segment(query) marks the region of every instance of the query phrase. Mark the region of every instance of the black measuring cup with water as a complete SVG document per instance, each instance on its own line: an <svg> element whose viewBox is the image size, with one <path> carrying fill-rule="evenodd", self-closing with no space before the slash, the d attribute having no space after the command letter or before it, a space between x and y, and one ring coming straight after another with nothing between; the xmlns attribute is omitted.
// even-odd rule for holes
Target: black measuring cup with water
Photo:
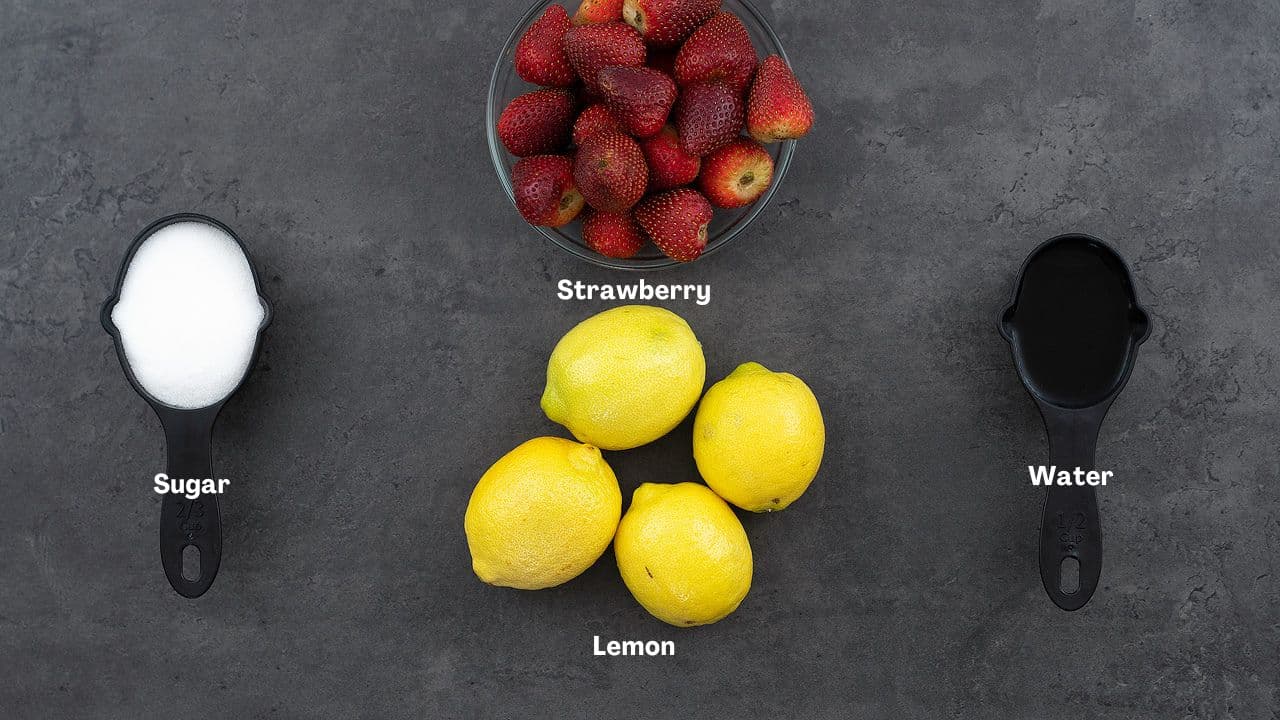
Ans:
<svg viewBox="0 0 1280 720"><path fill-rule="evenodd" d="M102 306L100 320L113 339L121 365L132 387L153 408L164 430L167 453L166 473L171 478L212 478L212 432L217 417L227 400L240 389L257 359L263 332L271 320L271 306L263 294L255 267L243 242L229 227L210 217L192 213L183 213L165 217L150 224L136 236L128 248L119 271L113 293ZM187 222L202 223L222 231L237 244L248 266L262 311L262 319L256 330L252 352L241 378L224 396L200 408L180 408L168 404L152 395L139 380L131 366L120 331L112 319L113 312L119 302L129 268L139 249L158 231L173 224ZM202 494L193 499L181 494L164 493L161 505L160 539L161 561L166 577L175 591L187 598L198 598L210 588L220 567L222 550L221 517L217 494Z"/></svg>
<svg viewBox="0 0 1280 720"><path fill-rule="evenodd" d="M1036 247L1023 264L1011 303L1002 311L998 325L1002 336L1010 343L1018 376L1040 410L1048 434L1050 464L1060 470L1094 470L1097 435L1108 409L1128 381L1139 345L1150 335L1150 319L1137 300L1130 271L1117 252L1101 240L1080 233L1055 237ZM1102 554L1101 529L1094 486L1049 486L1043 510L1039 551L1040 573L1047 593L1057 606L1068 611L1082 608L1095 592L1101 572Z"/></svg>

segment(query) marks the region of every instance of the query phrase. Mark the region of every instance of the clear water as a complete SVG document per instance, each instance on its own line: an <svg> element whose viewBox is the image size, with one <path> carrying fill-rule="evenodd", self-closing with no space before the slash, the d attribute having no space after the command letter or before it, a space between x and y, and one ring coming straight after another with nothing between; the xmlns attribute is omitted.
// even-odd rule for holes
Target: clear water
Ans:
<svg viewBox="0 0 1280 720"><path fill-rule="evenodd" d="M1063 407L1088 407L1105 399L1123 379L1134 341L1141 329L1134 325L1132 291L1125 268L1108 248L1084 240L1059 242L1041 251L1027 264L1018 292L1012 317L1006 319L1008 332L1014 341L1026 380L1044 400Z"/></svg>

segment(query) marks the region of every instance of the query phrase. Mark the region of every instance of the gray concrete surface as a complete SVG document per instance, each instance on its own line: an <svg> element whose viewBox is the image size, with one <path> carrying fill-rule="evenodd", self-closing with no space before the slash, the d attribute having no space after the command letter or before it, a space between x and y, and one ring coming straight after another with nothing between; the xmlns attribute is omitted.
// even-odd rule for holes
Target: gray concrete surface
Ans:
<svg viewBox="0 0 1280 720"><path fill-rule="evenodd" d="M603 305L556 300L556 279L619 280L540 241L501 196L484 147L483 104L489 66L523 1L476 3L18 0L0 5L0 715L6 718L720 718L1280 718L1278 314L1280 310L1279 6L1268 0L997 3L797 0L764 6L810 91L819 117L773 204L735 249L651 279L712 283L711 306L674 303L704 341L713 380L749 358L805 377L822 401L831 437L823 470L807 496L782 515L744 518L757 556L755 585L739 612L715 626L683 632L653 621L628 595L609 556L562 588L529 594L486 587L471 575L461 516L474 481L495 458L530 436L561 432L537 411L544 362L559 334ZM214 464L235 482L224 502L226 557L213 591L195 603L176 597L162 578L156 547L158 501L148 481L163 459L158 422L128 387L96 316L128 240L151 219L178 210L201 210L234 225L255 251L277 314L256 373L220 419ZM1107 237L1129 258L1155 327L1100 439L1099 460L1119 474L1101 498L1107 563L1095 601L1075 615L1058 612L1044 596L1034 563L1041 497L1023 473L1046 454L1040 422L993 327L1018 264L1034 243L1068 229ZM653 446L611 457L624 485L693 479L687 425ZM591 639L676 639L676 658L593 658Z"/></svg>

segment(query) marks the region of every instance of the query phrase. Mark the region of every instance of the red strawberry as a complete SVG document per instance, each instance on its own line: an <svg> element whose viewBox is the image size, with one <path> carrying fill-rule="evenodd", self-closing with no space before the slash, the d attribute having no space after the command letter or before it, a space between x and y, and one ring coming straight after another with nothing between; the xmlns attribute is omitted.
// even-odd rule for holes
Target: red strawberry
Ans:
<svg viewBox="0 0 1280 720"><path fill-rule="evenodd" d="M685 87L675 110L676 125L680 139L681 147L690 154L703 156L725 145L738 136L744 121L743 103L738 93L730 87L721 83L703 82Z"/></svg>
<svg viewBox="0 0 1280 720"><path fill-rule="evenodd" d="M572 19L573 25L580 25L618 21L622 20L622 0L583 0Z"/></svg>
<svg viewBox="0 0 1280 720"><path fill-rule="evenodd" d="M536 155L520 159L512 170L512 180L515 202L520 213L529 224L557 227L567 224L580 212L584 204L584 200L575 183L572 172L572 162L568 157L557 155Z"/></svg>
<svg viewBox="0 0 1280 720"><path fill-rule="evenodd" d="M747 115L747 127L750 135L763 142L800 138L809 132L815 117L810 101L792 71L781 57L772 54L760 64L750 90Z"/></svg>
<svg viewBox="0 0 1280 720"><path fill-rule="evenodd" d="M620 214L593 211L586 216L582 223L582 238L589 248L603 255L613 258L630 258L636 255L646 242L646 238L629 211Z"/></svg>
<svg viewBox="0 0 1280 720"><path fill-rule="evenodd" d="M616 66L603 69L598 75L600 89L606 104L628 133L640 137L652 136L661 130L666 121L677 96L677 90L674 81L663 73L653 69Z"/></svg>
<svg viewBox="0 0 1280 720"><path fill-rule="evenodd" d="M698 176L701 164L699 157L690 154L681 149L677 132L673 126L667 124L660 133L640 142L649 168L649 190L654 191L666 190L693 182Z"/></svg>
<svg viewBox="0 0 1280 720"><path fill-rule="evenodd" d="M497 127L498 137L511 154L523 157L557 150L568 144L573 120L574 99L572 91L560 89L543 89L524 94L513 99L500 116Z"/></svg>
<svg viewBox="0 0 1280 720"><path fill-rule="evenodd" d="M713 15L720 6L720 0L623 0L622 16L625 21L638 30L647 43L660 47L670 47L678 44L687 37L701 24Z"/></svg>
<svg viewBox="0 0 1280 720"><path fill-rule="evenodd" d="M624 132L623 127L604 104L594 104L589 106L580 113L574 123L572 133L573 144L580 146L588 137L602 131Z"/></svg>
<svg viewBox="0 0 1280 720"><path fill-rule="evenodd" d="M528 28L518 42L514 52L514 66L519 77L532 84L545 86L568 87L576 82L576 76L563 51L563 35L572 25L564 8L556 3L547 7L543 15Z"/></svg>
<svg viewBox="0 0 1280 720"><path fill-rule="evenodd" d="M570 64L590 91L599 92L597 78L599 71L606 67L617 65L637 67L644 65L646 54L644 42L633 28L621 22L584 25L572 28L564 34L564 50Z"/></svg>
<svg viewBox="0 0 1280 720"><path fill-rule="evenodd" d="M727 12L719 12L697 29L682 46L677 56L675 70L676 81L681 87L702 81L721 81L742 93L749 87L756 65L756 55L748 31L736 16Z"/></svg>
<svg viewBox="0 0 1280 720"><path fill-rule="evenodd" d="M586 201L596 210L615 213L624 212L640 200L646 189L648 172L643 153L635 140L621 133L613 132L603 132L588 137L579 149L574 162L574 177Z"/></svg>
<svg viewBox="0 0 1280 720"><path fill-rule="evenodd" d="M636 220L664 254L678 261L685 262L692 261L701 255L707 243L708 225L714 212L708 202L698 191L688 188L680 188L661 193L647 199L635 209Z"/></svg>
<svg viewBox="0 0 1280 720"><path fill-rule="evenodd" d="M699 181L699 187L713 206L721 208L736 208L751 204L761 196L771 183L774 164L771 156L761 143L748 138L739 138L712 153L705 159Z"/></svg>

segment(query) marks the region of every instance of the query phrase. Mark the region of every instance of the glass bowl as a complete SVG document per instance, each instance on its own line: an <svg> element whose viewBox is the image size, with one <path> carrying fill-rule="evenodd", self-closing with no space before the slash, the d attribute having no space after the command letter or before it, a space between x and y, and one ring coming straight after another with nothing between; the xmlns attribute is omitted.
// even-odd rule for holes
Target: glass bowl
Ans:
<svg viewBox="0 0 1280 720"><path fill-rule="evenodd" d="M486 113L487 140L493 164L508 199L515 205L510 171L518 159L507 152L496 135L497 118L513 98L536 88L519 78L514 69L513 55L516 44L524 32L555 0L538 0L518 21L503 47L491 74ZM741 234L767 204L782 182L794 152L795 140L765 144L774 160L775 165L771 185L756 202L746 207L729 210L717 209L708 230L708 242L702 256L716 252ZM608 258L589 249L582 240L580 221L576 221L559 228L534 226L537 231L565 251L597 265L618 269L639 270L666 268L682 264L665 256L650 242L635 258L625 259ZM787 58L778 38L758 11L745 0L723 0L722 9L737 15L747 29L759 58L772 54ZM567 0L570 14L577 8L574 0Z"/></svg>

